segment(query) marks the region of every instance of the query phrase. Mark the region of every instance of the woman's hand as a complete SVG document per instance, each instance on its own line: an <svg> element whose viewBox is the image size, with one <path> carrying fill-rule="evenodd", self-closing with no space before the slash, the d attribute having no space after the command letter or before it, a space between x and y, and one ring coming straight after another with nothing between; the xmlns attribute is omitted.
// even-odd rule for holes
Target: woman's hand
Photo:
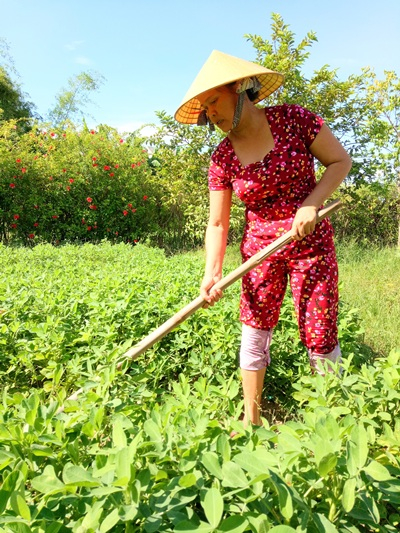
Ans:
<svg viewBox="0 0 400 533"><path fill-rule="evenodd" d="M296 214L292 225L293 237L294 240L301 240L308 235L314 231L316 225L317 219L317 215L318 211L316 207L312 206L304 206L299 208Z"/></svg>
<svg viewBox="0 0 400 533"><path fill-rule="evenodd" d="M222 298L223 294L222 290L218 290L211 288L221 279L221 275L210 276L206 274L203 279L201 284L200 291L201 296L206 302L203 307L206 308L212 306Z"/></svg>

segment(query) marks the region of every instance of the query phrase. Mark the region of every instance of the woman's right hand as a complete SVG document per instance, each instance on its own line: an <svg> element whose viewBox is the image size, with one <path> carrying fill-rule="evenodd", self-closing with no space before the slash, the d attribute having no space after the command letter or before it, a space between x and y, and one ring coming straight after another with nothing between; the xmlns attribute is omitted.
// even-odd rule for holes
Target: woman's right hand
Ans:
<svg viewBox="0 0 400 533"><path fill-rule="evenodd" d="M223 294L222 290L218 289L213 289L213 286L221 279L221 275L210 276L206 274L203 279L200 288L200 295L206 302L203 307L206 308L212 306L222 298Z"/></svg>

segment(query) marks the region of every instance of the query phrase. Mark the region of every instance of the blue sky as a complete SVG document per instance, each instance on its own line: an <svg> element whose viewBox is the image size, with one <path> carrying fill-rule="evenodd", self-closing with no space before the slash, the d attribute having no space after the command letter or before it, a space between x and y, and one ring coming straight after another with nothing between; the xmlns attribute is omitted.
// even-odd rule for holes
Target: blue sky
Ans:
<svg viewBox="0 0 400 533"><path fill-rule="evenodd" d="M294 32L298 43L310 30L316 32L318 40L312 47L306 69L309 73L325 64L338 69L339 77L344 78L353 73L359 73L362 67L371 66L380 77L384 70L394 70L400 75L400 0L251 0L205 0L201 2L189 0L0 0L0 37L8 42L22 88L36 105L39 113L44 117L55 102L55 96L67 83L69 78L83 71L96 71L106 79L99 92L92 94L93 103L86 111L95 117L91 124L105 123L123 130L136 129L140 124L157 122L155 111L163 110L172 116L195 76L214 48L252 61L256 56L251 44L244 38L245 34L259 35L265 39L270 39L271 12L279 13Z"/></svg>

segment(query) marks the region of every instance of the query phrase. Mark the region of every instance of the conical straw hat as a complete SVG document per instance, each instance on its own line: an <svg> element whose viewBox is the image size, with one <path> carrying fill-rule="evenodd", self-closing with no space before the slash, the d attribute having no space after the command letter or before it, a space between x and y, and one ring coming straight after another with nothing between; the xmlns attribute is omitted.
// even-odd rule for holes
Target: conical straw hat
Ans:
<svg viewBox="0 0 400 533"><path fill-rule="evenodd" d="M177 121L186 124L196 124L200 112L202 111L198 96L211 89L225 85L240 79L256 76L261 85L258 97L252 103L256 103L262 100L271 94L282 85L284 78L282 74L267 69L255 63L240 59L230 55L214 50L198 74L188 91L174 116Z"/></svg>

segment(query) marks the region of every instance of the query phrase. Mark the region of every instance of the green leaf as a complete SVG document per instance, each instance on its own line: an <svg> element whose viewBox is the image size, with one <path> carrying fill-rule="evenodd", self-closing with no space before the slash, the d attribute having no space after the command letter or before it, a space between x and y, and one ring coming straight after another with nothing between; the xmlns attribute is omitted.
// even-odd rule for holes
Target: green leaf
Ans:
<svg viewBox="0 0 400 533"><path fill-rule="evenodd" d="M20 471L15 470L12 472L6 477L2 486L2 490L6 491L7 492L13 492L17 489L17 485L19 480L20 475Z"/></svg>
<svg viewBox="0 0 400 533"><path fill-rule="evenodd" d="M30 510L24 498L19 494L17 494L16 497L16 504L19 515L24 519L28 521L32 520L31 519L31 515Z"/></svg>
<svg viewBox="0 0 400 533"><path fill-rule="evenodd" d="M357 468L360 469L365 465L368 455L368 451L367 432L362 424L359 424L353 428L350 436L350 440L354 445L351 452Z"/></svg>
<svg viewBox="0 0 400 533"><path fill-rule="evenodd" d="M337 457L335 453L330 453L328 454L322 458L318 465L318 471L320 476L323 477L327 476L331 471L335 469L337 462Z"/></svg>
<svg viewBox="0 0 400 533"><path fill-rule="evenodd" d="M288 488L283 482L278 481L275 485L278 491L279 507L283 517L289 520L293 515L293 504L291 495Z"/></svg>
<svg viewBox="0 0 400 533"><path fill-rule="evenodd" d="M37 491L46 494L59 492L65 490L65 486L63 482L58 479L55 473L53 465L47 465L44 470L42 474L32 479L31 483L33 488Z"/></svg>
<svg viewBox="0 0 400 533"><path fill-rule="evenodd" d="M112 432L112 437L113 443L116 448L123 448L127 446L127 440L124 429L123 428L121 420L117 418L113 421Z"/></svg>
<svg viewBox="0 0 400 533"><path fill-rule="evenodd" d="M222 485L226 487L238 488L243 487L247 487L249 483L244 472L240 466L230 460L222 464L222 474L223 476L222 481Z"/></svg>
<svg viewBox="0 0 400 533"><path fill-rule="evenodd" d="M190 487L196 484L197 480L197 479L194 473L189 473L185 475L180 477L179 480L179 486L186 488Z"/></svg>
<svg viewBox="0 0 400 533"><path fill-rule="evenodd" d="M270 528L268 533L296 533L296 530L293 528L289 526L285 525L280 525L272 527L271 530Z"/></svg>
<svg viewBox="0 0 400 533"><path fill-rule="evenodd" d="M251 474L255 475L266 474L270 473L268 466L272 467L277 465L277 461L276 457L265 448L258 448L253 451L245 451L238 454L234 457L233 461L243 468L245 470Z"/></svg>
<svg viewBox="0 0 400 533"><path fill-rule="evenodd" d="M266 515L260 515L256 516L248 516L248 521L254 533L268 533L270 529L270 524Z"/></svg>
<svg viewBox="0 0 400 533"><path fill-rule="evenodd" d="M120 519L118 511L118 509L114 509L112 512L107 515L105 519L101 524L99 529L100 533L105 533L108 531L117 524Z"/></svg>
<svg viewBox="0 0 400 533"><path fill-rule="evenodd" d="M343 488L342 499L342 504L343 508L347 513L351 511L354 506L355 500L356 478L350 478L346 480Z"/></svg>
<svg viewBox="0 0 400 533"><path fill-rule="evenodd" d="M206 493L204 499L201 503L205 513L207 519L210 524L215 528L219 525L222 517L224 504L223 502L223 498L220 492L217 488L209 488Z"/></svg>
<svg viewBox="0 0 400 533"><path fill-rule="evenodd" d="M201 462L210 473L214 476L221 480L223 479L222 470L219 461L218 455L213 452L204 452L201 458Z"/></svg>
<svg viewBox="0 0 400 533"><path fill-rule="evenodd" d="M370 477L376 481L387 481L393 479L388 470L385 466L374 460L373 460L363 469Z"/></svg>
<svg viewBox="0 0 400 533"><path fill-rule="evenodd" d="M161 451L162 447L162 436L159 428L155 421L151 419L149 419L144 422L143 427L145 433L149 436L150 440L155 446L158 451Z"/></svg>
<svg viewBox="0 0 400 533"><path fill-rule="evenodd" d="M244 516L238 515L233 515L222 521L222 522L217 530L217 533L242 533L247 529L248 525L248 520ZM262 533L262 531L258 531L258 533Z"/></svg>
<svg viewBox="0 0 400 533"><path fill-rule="evenodd" d="M91 487L95 487L101 485L99 481L94 478L90 472L86 471L83 467L75 465L71 463L67 463L64 467L63 472L63 479L64 483L69 485L76 486Z"/></svg>
<svg viewBox="0 0 400 533"><path fill-rule="evenodd" d="M320 531L324 533L338 533L337 529L323 514L319 513L313 513L312 517L318 529L318 531Z"/></svg>
<svg viewBox="0 0 400 533"><path fill-rule="evenodd" d="M180 523L175 527L174 531L182 533L190 533L194 532L205 533L210 533L215 530L211 525L205 522L199 521L194 519L192 520L188 520Z"/></svg>
<svg viewBox="0 0 400 533"><path fill-rule="evenodd" d="M0 517L4 511L5 510L9 499L12 494L12 492L10 491L0 490Z"/></svg>

